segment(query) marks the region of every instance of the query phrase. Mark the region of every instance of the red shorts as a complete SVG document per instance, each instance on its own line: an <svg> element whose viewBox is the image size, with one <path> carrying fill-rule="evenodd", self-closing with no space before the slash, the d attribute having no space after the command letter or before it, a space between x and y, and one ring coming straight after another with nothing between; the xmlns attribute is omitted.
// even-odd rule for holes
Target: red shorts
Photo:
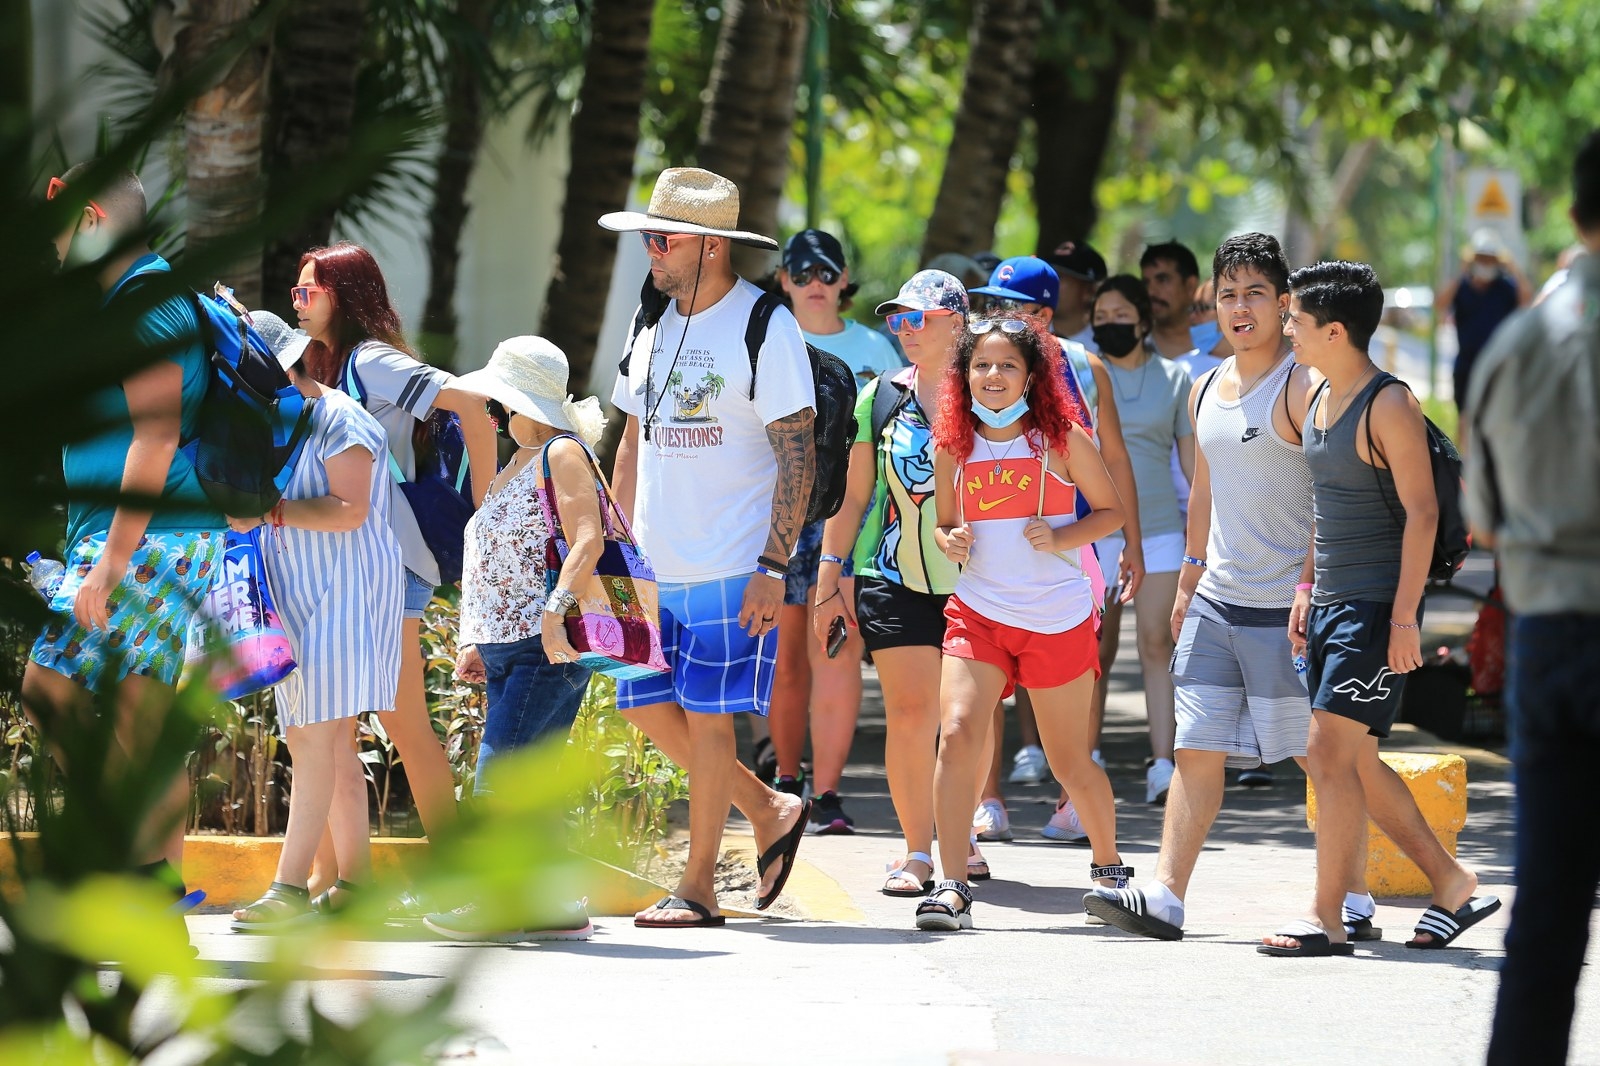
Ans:
<svg viewBox="0 0 1600 1066"><path fill-rule="evenodd" d="M1043 690L1066 685L1092 670L1097 679L1100 675L1098 638L1092 616L1071 630L1052 634L1041 634L995 622L963 604L957 596L951 596L945 607L946 631L942 647L944 655L989 663L1001 669L1008 680L1004 695L1010 695L1015 686Z"/></svg>

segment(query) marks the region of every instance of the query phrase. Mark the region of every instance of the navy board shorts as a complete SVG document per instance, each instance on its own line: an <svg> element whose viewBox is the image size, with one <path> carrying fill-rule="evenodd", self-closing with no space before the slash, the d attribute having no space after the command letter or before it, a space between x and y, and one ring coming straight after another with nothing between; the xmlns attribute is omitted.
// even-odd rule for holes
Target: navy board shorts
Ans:
<svg viewBox="0 0 1600 1066"><path fill-rule="evenodd" d="M1312 606L1308 622L1307 677L1312 707L1366 724L1370 734L1380 738L1387 737L1399 714L1405 676L1392 673L1387 667L1392 603L1370 601L1351 601ZM1418 622L1423 616L1419 605Z"/></svg>
<svg viewBox="0 0 1600 1066"><path fill-rule="evenodd" d="M826 519L819 520L803 526L791 556L785 582L785 606L808 606L811 589L816 585L820 561L823 531ZM843 580L854 577L853 561L848 554L840 575Z"/></svg>

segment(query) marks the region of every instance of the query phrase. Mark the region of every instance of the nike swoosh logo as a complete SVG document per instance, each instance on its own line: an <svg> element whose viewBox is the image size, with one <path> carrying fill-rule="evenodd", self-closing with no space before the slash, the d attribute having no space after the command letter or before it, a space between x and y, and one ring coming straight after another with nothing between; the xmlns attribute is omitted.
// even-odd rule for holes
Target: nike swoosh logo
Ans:
<svg viewBox="0 0 1600 1066"><path fill-rule="evenodd" d="M980 500L978 505L980 512L986 512L1016 497L1016 493L995 500L989 501Z"/></svg>
<svg viewBox="0 0 1600 1066"><path fill-rule="evenodd" d="M1256 438L1261 432L1260 428L1256 427L1249 427L1243 434L1241 440L1246 443Z"/></svg>

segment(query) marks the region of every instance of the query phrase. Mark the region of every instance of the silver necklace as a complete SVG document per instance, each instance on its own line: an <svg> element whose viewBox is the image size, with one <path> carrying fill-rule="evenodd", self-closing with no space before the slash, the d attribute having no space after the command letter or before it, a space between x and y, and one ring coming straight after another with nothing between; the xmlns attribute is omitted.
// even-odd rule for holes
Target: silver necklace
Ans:
<svg viewBox="0 0 1600 1066"><path fill-rule="evenodd" d="M993 474L998 477L1002 471L1002 462L1010 457L1012 449L1018 441L1023 439L1025 435L1021 434L1012 439L1003 453L996 456L991 441L979 435L984 442L991 459L994 461Z"/></svg>
<svg viewBox="0 0 1600 1066"><path fill-rule="evenodd" d="M1120 375L1134 373L1123 369L1113 364L1108 364L1116 371L1118 376L1113 376L1112 381L1114 395L1118 402L1138 403L1146 386L1146 379L1150 366L1154 360L1161 357L1152 353L1147 353L1146 360L1138 373L1139 385L1139 391L1131 395L1127 395L1124 391L1118 388L1117 382Z"/></svg>

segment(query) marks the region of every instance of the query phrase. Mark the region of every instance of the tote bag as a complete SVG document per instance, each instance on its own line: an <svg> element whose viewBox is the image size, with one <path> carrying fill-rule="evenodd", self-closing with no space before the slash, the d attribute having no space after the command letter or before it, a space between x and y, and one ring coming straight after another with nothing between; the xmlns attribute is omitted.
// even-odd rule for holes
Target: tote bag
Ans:
<svg viewBox="0 0 1600 1066"><path fill-rule="evenodd" d="M604 533L603 550L593 573L576 581L571 588L578 606L563 619L568 639L579 655L579 665L620 680L634 680L671 671L663 655L659 617L659 594L654 569L639 548L627 522L615 503L593 453L584 448L594 475ZM571 434L562 434L547 442L541 457L543 480L540 493L552 531L546 549L546 595L554 591L570 547L558 511L548 452L550 443Z"/></svg>
<svg viewBox="0 0 1600 1066"><path fill-rule="evenodd" d="M280 622L269 588L257 538L259 528L248 533L227 532L223 561L192 620L187 638L183 684L205 676L211 687L228 700L236 700L265 689L287 678L297 667L289 639Z"/></svg>

